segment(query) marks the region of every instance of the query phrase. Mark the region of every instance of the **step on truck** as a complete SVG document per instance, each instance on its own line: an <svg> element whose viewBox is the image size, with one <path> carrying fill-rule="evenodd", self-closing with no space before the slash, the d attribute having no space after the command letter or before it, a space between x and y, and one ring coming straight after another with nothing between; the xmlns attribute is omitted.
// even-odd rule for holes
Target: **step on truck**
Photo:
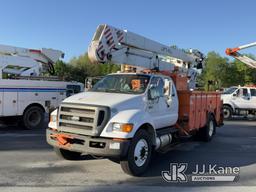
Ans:
<svg viewBox="0 0 256 192"><path fill-rule="evenodd" d="M75 95L65 99L57 109L51 113L51 119L47 131L47 142L54 147L55 152L62 158L69 160L79 159L84 154L107 157L118 160L124 172L136 176L141 175L147 170L154 151L164 151L178 143L184 138L195 136L197 138L204 141L210 141L216 132L216 128L223 124L222 109L222 101L219 93L211 92L195 91L196 77L205 64L203 54L196 50L184 51L166 46L131 32L118 29L108 25L100 25L97 30L89 47L88 52L91 61L97 63L113 63L121 65L121 71L104 77L86 92ZM176 58L183 61L180 66L171 62Z"/></svg>

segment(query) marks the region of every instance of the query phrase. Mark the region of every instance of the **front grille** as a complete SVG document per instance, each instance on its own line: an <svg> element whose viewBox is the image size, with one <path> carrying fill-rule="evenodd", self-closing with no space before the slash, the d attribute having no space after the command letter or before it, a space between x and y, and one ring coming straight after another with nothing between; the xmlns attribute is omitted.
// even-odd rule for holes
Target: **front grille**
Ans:
<svg viewBox="0 0 256 192"><path fill-rule="evenodd" d="M110 111L108 107L96 106L81 105L75 104L62 104L59 109L59 121L58 125L60 130L64 132L76 133L79 134L95 136L99 136L109 119Z"/></svg>
<svg viewBox="0 0 256 192"><path fill-rule="evenodd" d="M59 126L60 125L62 127L66 127L75 128L83 130L92 130L92 127L91 126L77 125L78 124L64 123L60 122Z"/></svg>
<svg viewBox="0 0 256 192"><path fill-rule="evenodd" d="M76 108L62 107L62 111L64 112L77 113L81 113L90 115L94 115L95 114L95 110L93 109L80 109Z"/></svg>
<svg viewBox="0 0 256 192"><path fill-rule="evenodd" d="M94 122L94 118L90 117L80 117L79 115L79 121L78 119L79 122L92 123ZM62 115L59 117L63 120L71 120L72 122L72 118L75 116L71 115Z"/></svg>
<svg viewBox="0 0 256 192"><path fill-rule="evenodd" d="M100 110L99 113L98 117L97 126L100 126L104 120L105 115L105 111Z"/></svg>

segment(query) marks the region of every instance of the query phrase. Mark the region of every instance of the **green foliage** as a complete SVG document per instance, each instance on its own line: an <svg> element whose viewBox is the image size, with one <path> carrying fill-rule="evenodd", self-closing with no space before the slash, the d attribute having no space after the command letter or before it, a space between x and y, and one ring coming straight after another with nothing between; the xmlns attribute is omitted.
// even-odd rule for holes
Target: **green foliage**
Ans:
<svg viewBox="0 0 256 192"><path fill-rule="evenodd" d="M211 81L214 83L209 87L213 90L215 90L224 87L229 87L234 85L238 85L255 84L256 82L256 70L249 67L245 64L237 60L231 61L231 62L226 58L219 55L218 53L214 52L210 52L207 54L206 65L206 66L203 72L199 78L201 84L203 84L204 88L208 90L208 82Z"/></svg>
<svg viewBox="0 0 256 192"><path fill-rule="evenodd" d="M71 70L71 66L69 65L68 65L62 61L61 62L60 60L56 62L54 66L55 70L55 75L59 77L60 79L64 80L68 78L69 72Z"/></svg>
<svg viewBox="0 0 256 192"><path fill-rule="evenodd" d="M71 81L71 80L80 82L84 83L84 80L88 77L98 76L102 76L107 74L116 72L116 71L120 70L120 67L116 65L112 64L95 64L91 63L88 57L88 56L87 52L85 54L78 57L75 57L71 59L69 63L65 63L62 61L58 61L55 65L55 74L63 80Z"/></svg>

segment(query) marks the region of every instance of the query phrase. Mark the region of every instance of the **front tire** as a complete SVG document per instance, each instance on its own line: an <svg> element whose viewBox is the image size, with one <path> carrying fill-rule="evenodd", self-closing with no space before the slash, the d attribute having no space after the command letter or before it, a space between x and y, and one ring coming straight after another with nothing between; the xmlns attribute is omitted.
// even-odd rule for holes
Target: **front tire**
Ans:
<svg viewBox="0 0 256 192"><path fill-rule="evenodd" d="M230 120L232 117L233 111L231 107L230 106L224 105L223 107L223 111L224 119L226 119Z"/></svg>
<svg viewBox="0 0 256 192"><path fill-rule="evenodd" d="M142 129L137 132L131 142L131 144L129 148L127 156L125 158L121 159L120 164L123 171L128 174L134 176L138 176L144 173L147 169L150 163L151 158L152 154L152 140L148 132L147 131Z"/></svg>
<svg viewBox="0 0 256 192"><path fill-rule="evenodd" d="M57 155L60 159L69 160L80 160L81 158L81 153L77 152L75 152L59 148L55 147L54 150Z"/></svg>

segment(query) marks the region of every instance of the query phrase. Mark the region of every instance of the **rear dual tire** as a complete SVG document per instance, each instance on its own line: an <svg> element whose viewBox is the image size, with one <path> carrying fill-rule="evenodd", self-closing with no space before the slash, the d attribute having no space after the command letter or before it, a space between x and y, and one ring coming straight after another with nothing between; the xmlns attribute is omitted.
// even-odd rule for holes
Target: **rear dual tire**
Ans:
<svg viewBox="0 0 256 192"><path fill-rule="evenodd" d="M44 123L44 115L45 115L44 111L41 107L37 106L30 106L32 107L28 107L23 114L22 119L20 123L23 126L27 129L39 129L43 127Z"/></svg>
<svg viewBox="0 0 256 192"><path fill-rule="evenodd" d="M204 127L200 128L196 135L196 136L199 140L207 142L211 141L211 140L215 134L216 132L216 125L215 120L213 116L214 115L209 115L207 121L206 125Z"/></svg>

